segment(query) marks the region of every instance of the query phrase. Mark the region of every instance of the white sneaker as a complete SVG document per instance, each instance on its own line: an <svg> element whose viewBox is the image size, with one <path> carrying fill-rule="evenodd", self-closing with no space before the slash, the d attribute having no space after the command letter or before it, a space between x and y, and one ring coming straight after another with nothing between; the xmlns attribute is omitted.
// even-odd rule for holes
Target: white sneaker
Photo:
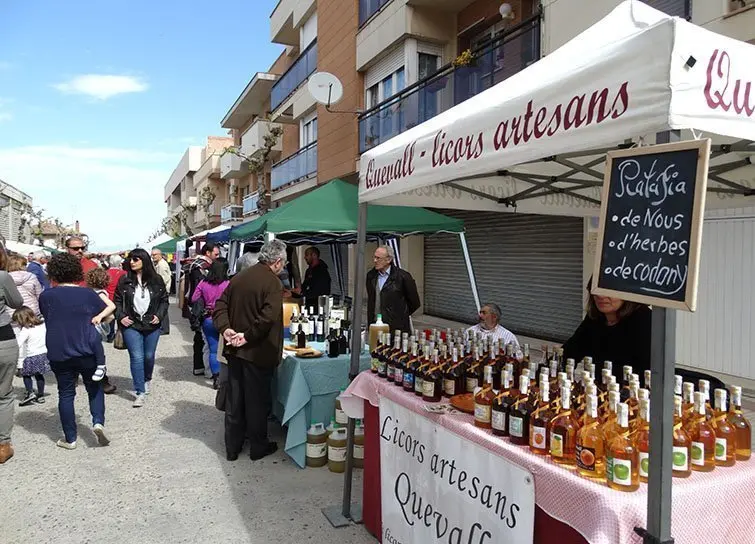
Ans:
<svg viewBox="0 0 755 544"><path fill-rule="evenodd" d="M145 395L149 395L151 392L151 381L146 381L145 384Z"/></svg>
<svg viewBox="0 0 755 544"><path fill-rule="evenodd" d="M143 407L145 403L145 394L137 394L132 406L135 408Z"/></svg>
<svg viewBox="0 0 755 544"><path fill-rule="evenodd" d="M103 425L98 423L93 426L93 431L97 438L99 446L107 446L110 444L110 440L107 436Z"/></svg>
<svg viewBox="0 0 755 544"><path fill-rule="evenodd" d="M75 441L71 443L66 442L64 439L59 439L56 443L57 446L65 449L72 450L76 449L77 445Z"/></svg>

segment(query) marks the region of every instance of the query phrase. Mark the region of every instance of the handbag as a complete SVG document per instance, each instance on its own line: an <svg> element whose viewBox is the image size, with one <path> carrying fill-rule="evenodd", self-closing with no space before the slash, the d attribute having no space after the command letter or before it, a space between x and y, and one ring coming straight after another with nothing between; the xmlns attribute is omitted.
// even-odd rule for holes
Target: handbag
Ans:
<svg viewBox="0 0 755 544"><path fill-rule="evenodd" d="M127 349L125 343L121 327L118 327L113 340L113 348L119 350L123 350Z"/></svg>

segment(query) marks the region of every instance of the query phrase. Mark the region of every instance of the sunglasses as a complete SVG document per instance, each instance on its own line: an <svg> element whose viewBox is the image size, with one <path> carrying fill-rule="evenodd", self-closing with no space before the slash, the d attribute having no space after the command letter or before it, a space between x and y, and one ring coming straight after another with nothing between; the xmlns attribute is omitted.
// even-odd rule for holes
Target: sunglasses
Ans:
<svg viewBox="0 0 755 544"><path fill-rule="evenodd" d="M141 258L139 257L132 257L129 259L133 262L136 262L141 261Z"/></svg>
<svg viewBox="0 0 755 544"><path fill-rule="evenodd" d="M68 249L75 251L84 251L86 250L86 246L69 246Z"/></svg>

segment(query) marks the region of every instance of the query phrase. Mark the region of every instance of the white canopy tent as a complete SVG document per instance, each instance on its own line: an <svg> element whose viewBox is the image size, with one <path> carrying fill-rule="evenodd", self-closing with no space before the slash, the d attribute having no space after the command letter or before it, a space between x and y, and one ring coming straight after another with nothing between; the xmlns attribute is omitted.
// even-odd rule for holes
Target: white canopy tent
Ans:
<svg viewBox="0 0 755 544"><path fill-rule="evenodd" d="M752 87L755 46L707 31L684 20L668 16L640 2L629 0L618 6L611 14L554 52L501 83L364 153L360 163L360 218L355 272L355 308L363 307L365 271L364 254L367 202L379 204L576 216L599 216L605 152L618 147L656 143L656 134L687 130L691 137L714 137L710 166L707 208L736 208L755 204L755 190L739 181L741 169L751 166L755 145L755 91ZM652 411L651 450L662 452L651 458L648 498L648 542L667 541L670 536L671 486L671 434L673 398L673 343L665 342L674 312L653 311L653 352L662 355L653 362L651 405L659 407ZM342 515L350 518L351 464L348 459ZM359 365L359 334L354 334L350 375L355 378ZM360 331L362 315L355 311L353 328ZM349 422L349 441L354 430Z"/></svg>
<svg viewBox="0 0 755 544"><path fill-rule="evenodd" d="M150 251L153 247L161 244L174 238L173 236L164 233L149 241L140 243L136 246Z"/></svg>

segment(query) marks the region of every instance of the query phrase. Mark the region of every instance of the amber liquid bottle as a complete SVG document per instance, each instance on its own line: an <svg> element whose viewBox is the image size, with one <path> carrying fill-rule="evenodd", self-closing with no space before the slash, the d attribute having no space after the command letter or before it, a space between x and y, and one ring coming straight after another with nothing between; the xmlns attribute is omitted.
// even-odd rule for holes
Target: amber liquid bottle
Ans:
<svg viewBox="0 0 755 544"><path fill-rule="evenodd" d="M474 425L481 428L490 429L492 425L492 406L495 395L493 388L494 371L492 366L488 365L484 367L484 377L482 386L474 396Z"/></svg>
<svg viewBox="0 0 755 544"><path fill-rule="evenodd" d="M683 414L682 416L685 427L695 415L694 396L694 384L690 382L683 382L683 404L682 408Z"/></svg>
<svg viewBox="0 0 755 544"><path fill-rule="evenodd" d="M538 403L530 418L529 448L532 452L539 455L548 455L550 448L550 436L548 431L550 423L554 416L550 403L550 387L547 374L541 374L541 380Z"/></svg>
<svg viewBox="0 0 755 544"><path fill-rule="evenodd" d="M736 433L736 459L742 461L751 459L751 425L742 412L741 400L742 390L741 386L731 386L731 398L729 414L728 415L730 423L734 426Z"/></svg>
<svg viewBox="0 0 755 544"><path fill-rule="evenodd" d="M577 436L579 428L579 424L576 418L576 414L571 409L571 402L570 387L567 381L561 388L560 401L560 412L550 421L550 454L553 461L559 464L563 464L573 466L577 460L575 458L577 450Z"/></svg>
<svg viewBox="0 0 755 544"><path fill-rule="evenodd" d="M695 412L685 428L691 440L691 450L690 457L693 471L709 472L715 469L715 450L716 442L715 431L706 418L705 399L703 393L699 392L694 392Z"/></svg>
<svg viewBox="0 0 755 544"><path fill-rule="evenodd" d="M689 477L691 473L690 462L690 454L691 442L689 436L683 427L682 412L682 397L675 394L674 403L673 445L672 475L675 477L684 478Z"/></svg>
<svg viewBox="0 0 755 544"><path fill-rule="evenodd" d="M630 395L630 390L629 392L631 378L632 374L632 366L628 365L623 365L622 376L620 400L622 402L626 402Z"/></svg>
<svg viewBox="0 0 755 544"><path fill-rule="evenodd" d="M518 445L528 445L529 439L529 431L530 407L528 402L529 398L529 387L530 381L529 376L523 375L519 379L519 393L509 413L509 435L512 443Z"/></svg>
<svg viewBox="0 0 755 544"><path fill-rule="evenodd" d="M449 398L463 392L464 380L463 366L459 361L459 350L453 347L451 361L444 372L443 381L443 395Z"/></svg>
<svg viewBox="0 0 755 544"><path fill-rule="evenodd" d="M603 433L607 444L615 436L619 433L620 429L618 421L618 413L617 413L620 395L617 391L609 391L608 412L602 427Z"/></svg>
<svg viewBox="0 0 755 544"><path fill-rule="evenodd" d="M705 399L706 417L709 420L713 418L713 408L711 404L710 385L709 381L701 378L698 382L698 391L702 393Z"/></svg>
<svg viewBox="0 0 755 544"><path fill-rule="evenodd" d="M634 435L635 444L639 452L639 477L641 482L647 483L648 479L649 469L650 423L649 425L650 401L647 399L640 399L639 404L639 414Z"/></svg>
<svg viewBox="0 0 755 544"><path fill-rule="evenodd" d="M715 460L717 466L734 466L736 462L736 431L733 425L729 422L727 410L727 391L723 388L714 390L715 400L714 416L711 421L716 435Z"/></svg>
<svg viewBox="0 0 755 544"><path fill-rule="evenodd" d="M502 391L494 398L492 407L491 422L492 433L497 436L508 436L508 417L511 406L513 403L513 398L516 394L516 390L512 388L511 371L508 366L503 370L502 383Z"/></svg>
<svg viewBox="0 0 755 544"><path fill-rule="evenodd" d="M636 491L639 487L639 451L629 436L629 427L628 423L629 409L626 403L619 403L617 417L619 432L609 441L606 453L607 458L606 467L607 484L613 489L626 492Z"/></svg>
<svg viewBox="0 0 755 544"><path fill-rule="evenodd" d="M467 393L474 393L475 390L482 385L483 370L480 358L480 348L476 347L474 349L473 362L467 369L465 374L466 390Z"/></svg>
<svg viewBox="0 0 755 544"><path fill-rule="evenodd" d="M598 414L598 398L594 395L587 395L584 423L579 429L576 436L576 461L578 472L581 476L592 479L604 480L606 476L605 455L605 440Z"/></svg>

